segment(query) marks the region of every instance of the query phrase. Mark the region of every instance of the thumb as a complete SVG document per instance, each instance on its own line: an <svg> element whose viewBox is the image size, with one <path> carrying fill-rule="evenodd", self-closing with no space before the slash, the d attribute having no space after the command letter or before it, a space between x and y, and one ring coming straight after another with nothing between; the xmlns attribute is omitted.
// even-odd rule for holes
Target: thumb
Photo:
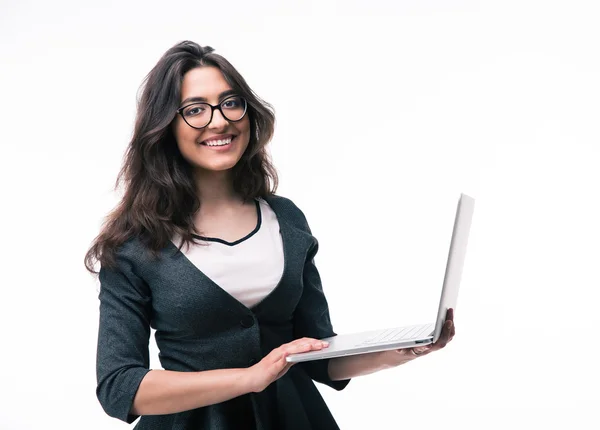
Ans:
<svg viewBox="0 0 600 430"><path fill-rule="evenodd" d="M296 363L287 363L286 361L286 363L281 371L277 374L276 379L278 379L280 378L288 372L288 370ZM285 359L284 360L285 362Z"/></svg>

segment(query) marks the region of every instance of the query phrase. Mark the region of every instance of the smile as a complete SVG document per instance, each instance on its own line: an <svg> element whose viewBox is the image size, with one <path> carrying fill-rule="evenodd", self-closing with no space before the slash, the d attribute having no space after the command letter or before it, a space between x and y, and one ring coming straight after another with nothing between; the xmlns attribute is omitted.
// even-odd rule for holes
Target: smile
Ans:
<svg viewBox="0 0 600 430"><path fill-rule="evenodd" d="M230 144L234 138L233 136L230 136L224 139L218 139L208 140L201 142L201 144L206 146L215 147L226 146Z"/></svg>

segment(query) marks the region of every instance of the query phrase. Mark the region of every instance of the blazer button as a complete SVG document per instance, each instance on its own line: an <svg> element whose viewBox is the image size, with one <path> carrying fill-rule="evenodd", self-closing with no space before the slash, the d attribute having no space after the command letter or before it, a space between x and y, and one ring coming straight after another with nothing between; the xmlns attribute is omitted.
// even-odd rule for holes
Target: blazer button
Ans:
<svg viewBox="0 0 600 430"><path fill-rule="evenodd" d="M253 326L254 324L254 319L253 317L248 315L243 318L242 319L240 322L241 326L245 328L249 328Z"/></svg>

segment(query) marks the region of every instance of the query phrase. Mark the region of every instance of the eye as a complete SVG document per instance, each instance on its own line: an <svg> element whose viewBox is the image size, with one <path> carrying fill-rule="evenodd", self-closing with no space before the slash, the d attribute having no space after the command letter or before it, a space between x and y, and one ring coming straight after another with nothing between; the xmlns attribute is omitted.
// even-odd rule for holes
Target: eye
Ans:
<svg viewBox="0 0 600 430"><path fill-rule="evenodd" d="M206 110L206 106L204 105L192 105L184 110L184 115L187 117L191 117L203 114Z"/></svg>
<svg viewBox="0 0 600 430"><path fill-rule="evenodd" d="M222 102L222 107L226 109L233 109L238 108L242 106L242 102L240 97L236 96L237 97L232 97L227 99Z"/></svg>

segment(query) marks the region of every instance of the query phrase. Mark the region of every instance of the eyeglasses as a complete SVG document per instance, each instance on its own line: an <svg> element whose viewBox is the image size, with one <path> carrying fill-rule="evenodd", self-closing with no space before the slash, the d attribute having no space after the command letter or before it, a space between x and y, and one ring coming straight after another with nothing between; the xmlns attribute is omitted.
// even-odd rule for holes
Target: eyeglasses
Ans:
<svg viewBox="0 0 600 430"><path fill-rule="evenodd" d="M239 121L245 116L247 108L247 102L242 96L232 96L223 100L217 105L211 105L207 103L193 103L180 108L176 111L190 127L197 129L201 129L205 127L212 121L214 110L218 109L226 120L233 122Z"/></svg>

